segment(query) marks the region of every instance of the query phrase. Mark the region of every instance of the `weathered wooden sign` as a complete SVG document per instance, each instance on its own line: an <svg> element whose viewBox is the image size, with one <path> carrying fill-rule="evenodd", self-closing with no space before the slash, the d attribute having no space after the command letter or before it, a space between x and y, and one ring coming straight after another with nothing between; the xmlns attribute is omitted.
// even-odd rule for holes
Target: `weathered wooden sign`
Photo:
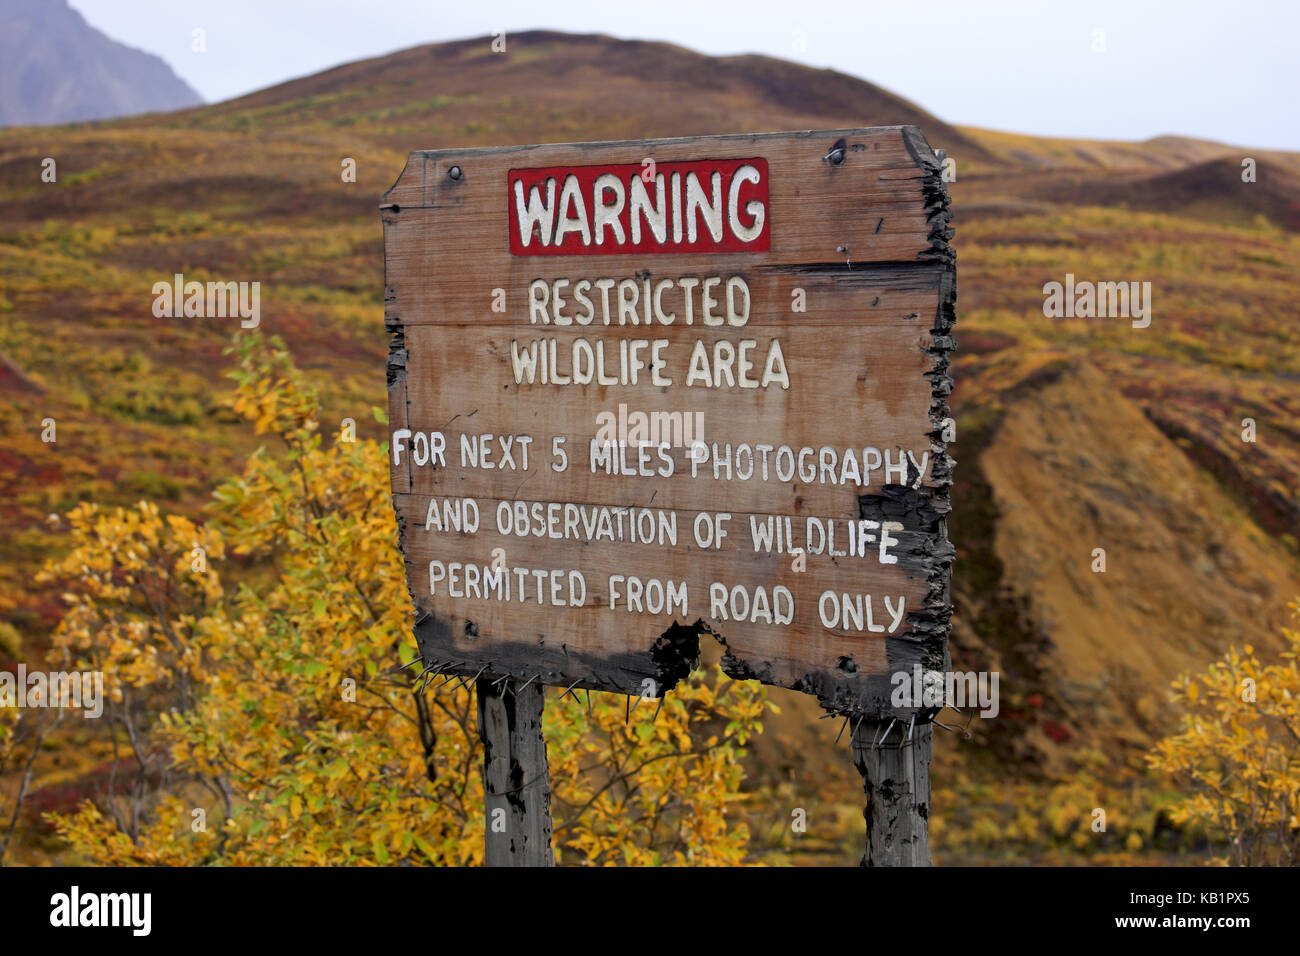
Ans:
<svg viewBox="0 0 1300 956"><path fill-rule="evenodd" d="M890 703L891 674L945 668L951 557L945 526L951 465L944 441L955 271L940 160L914 127L895 127L607 143L415 152L383 202L392 486L423 657L443 672L660 696L695 665L701 628L724 642L727 673L815 694L828 709L874 716L901 712Z"/></svg>

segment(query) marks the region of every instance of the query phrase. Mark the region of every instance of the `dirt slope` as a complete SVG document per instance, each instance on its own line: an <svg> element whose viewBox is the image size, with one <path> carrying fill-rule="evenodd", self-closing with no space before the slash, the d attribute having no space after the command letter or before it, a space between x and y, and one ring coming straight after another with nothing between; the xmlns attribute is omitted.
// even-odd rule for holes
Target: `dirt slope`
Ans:
<svg viewBox="0 0 1300 956"><path fill-rule="evenodd" d="M1042 645L1040 663L1053 682L1021 690L1057 697L1071 732L1094 740L1160 725L1159 705L1170 682L1181 673L1200 669L1229 645L1251 643L1270 652L1280 649L1284 607L1296 588L1290 557L1095 368L1079 363L1009 407L979 464L990 484L998 517L994 547L1003 569L1002 587L1024 599ZM1093 571L1097 547L1105 550L1105 572Z"/></svg>

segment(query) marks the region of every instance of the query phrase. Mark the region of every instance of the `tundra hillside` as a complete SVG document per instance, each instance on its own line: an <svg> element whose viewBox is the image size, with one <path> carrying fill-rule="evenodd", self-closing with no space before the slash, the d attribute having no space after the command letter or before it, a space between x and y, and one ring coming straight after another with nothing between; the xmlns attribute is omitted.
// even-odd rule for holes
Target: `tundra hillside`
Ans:
<svg viewBox="0 0 1300 956"><path fill-rule="evenodd" d="M422 47L347 65L216 105L116 121L0 132L0 664L42 660L64 607L57 584L34 584L37 571L71 547L63 515L82 502L129 506L142 499L198 520L216 485L237 474L262 439L229 406L229 348L240 319L155 316L153 285L174 278L260 283L260 329L280 337L319 392L325 432L351 418L360 438L387 439L369 410L384 403L382 239L377 204L413 149L915 123L954 160L953 202L959 267L952 540L957 546L953 667L1001 673L998 718L970 720L969 734L936 732L933 821L935 862L1174 860L1207 853L1207 834L1173 821L1174 784L1148 769L1144 755L1178 724L1169 684L1246 642L1273 661L1283 652L1287 603L1300 592L1300 324L1300 156L1169 137L1142 143L1047 140L949 125L896 95L852 77L758 56L711 58L669 45L539 32L511 36L506 54L492 53L489 38ZM809 699L772 690L783 712L751 741L743 785L752 859L855 862L861 851L860 785L845 746ZM105 788L104 768L77 749L79 728L60 728L37 762L12 859L57 859L63 845L42 814L69 809ZM1125 283L1141 316L1045 315L1045 285ZM7 767L0 783L0 807L10 807L23 767ZM1111 808L1103 838L1088 827L1094 807ZM791 808L807 810L807 833L791 833ZM46 157L56 160L57 181L41 181ZM57 442L42 441L47 419L56 423Z"/></svg>

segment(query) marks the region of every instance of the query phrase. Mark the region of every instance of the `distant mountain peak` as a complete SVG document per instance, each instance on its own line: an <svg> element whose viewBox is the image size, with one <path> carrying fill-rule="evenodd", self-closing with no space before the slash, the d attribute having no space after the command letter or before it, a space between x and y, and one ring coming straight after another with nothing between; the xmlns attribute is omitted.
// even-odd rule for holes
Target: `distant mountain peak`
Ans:
<svg viewBox="0 0 1300 956"><path fill-rule="evenodd" d="M0 0L0 126L53 124L98 119L177 109L202 104L202 98L159 57L121 44L92 27L64 0Z"/></svg>

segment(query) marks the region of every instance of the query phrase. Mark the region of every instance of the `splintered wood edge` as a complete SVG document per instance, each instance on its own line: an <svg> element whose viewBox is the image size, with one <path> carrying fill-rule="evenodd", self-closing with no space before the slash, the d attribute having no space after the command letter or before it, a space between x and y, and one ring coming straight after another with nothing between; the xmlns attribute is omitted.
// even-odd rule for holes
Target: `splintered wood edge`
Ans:
<svg viewBox="0 0 1300 956"><path fill-rule="evenodd" d="M916 717L927 722L940 708L892 707L892 674L910 671L915 664L927 670L946 671L950 664L948 645L951 628L951 574L955 551L948 538L947 527L954 462L943 437L945 420L951 416L947 398L952 392L951 356L955 348L956 256L949 242L952 237L950 199L942 175L943 164L918 127L900 128L909 153L923 173L922 184L929 227L929 248L922 258L939 270L939 299L931 332L933 342L926 352L932 357L930 425L933 482L918 489L887 485L882 494L859 496L860 517L875 520L902 520L909 530L898 534L904 540L898 552L900 566L925 578L928 596L920 609L907 614L908 631L885 638L889 672L850 682L841 680L834 673L810 670L789 688L816 696L825 710L851 718ZM724 647L722 671L735 679L756 679L767 684L764 662L745 661L733 655L723 635L707 629Z"/></svg>

